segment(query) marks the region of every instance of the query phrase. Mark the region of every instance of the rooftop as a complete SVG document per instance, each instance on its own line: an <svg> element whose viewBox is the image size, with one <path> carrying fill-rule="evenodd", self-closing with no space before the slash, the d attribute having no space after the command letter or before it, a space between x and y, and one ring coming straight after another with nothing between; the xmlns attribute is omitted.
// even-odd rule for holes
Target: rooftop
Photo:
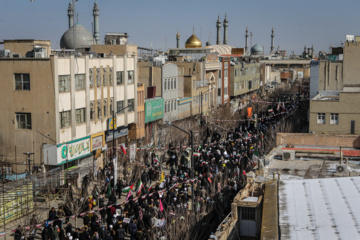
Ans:
<svg viewBox="0 0 360 240"><path fill-rule="evenodd" d="M301 180L285 180L280 183L279 190L279 222L281 234L281 239L301 240L306 239L326 240L331 239L359 239L360 235L359 222L360 224L360 206L358 202L360 198L360 177L347 177L345 178L311 179Z"/></svg>

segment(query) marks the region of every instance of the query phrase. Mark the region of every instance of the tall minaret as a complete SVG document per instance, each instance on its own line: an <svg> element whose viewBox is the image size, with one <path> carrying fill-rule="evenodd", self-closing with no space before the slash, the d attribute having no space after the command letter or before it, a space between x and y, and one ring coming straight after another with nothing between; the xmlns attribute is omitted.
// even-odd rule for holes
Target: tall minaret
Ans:
<svg viewBox="0 0 360 240"><path fill-rule="evenodd" d="M71 1L69 4L68 10L68 14L69 28L71 28L74 24L74 7Z"/></svg>
<svg viewBox="0 0 360 240"><path fill-rule="evenodd" d="M274 35L275 37L274 32L274 28L272 28L271 41L270 54L274 54Z"/></svg>
<svg viewBox="0 0 360 240"><path fill-rule="evenodd" d="M221 24L219 15L218 14L218 19L216 23L217 33L217 39L216 43L217 45L221 44L220 35L221 28Z"/></svg>
<svg viewBox="0 0 360 240"><path fill-rule="evenodd" d="M176 36L176 48L180 48L180 36L179 31Z"/></svg>
<svg viewBox="0 0 360 240"><path fill-rule="evenodd" d="M227 16L225 13L225 18L223 23L224 29L224 36L223 43L224 45L228 44L228 23Z"/></svg>
<svg viewBox="0 0 360 240"><path fill-rule="evenodd" d="M245 54L248 54L249 47L248 42L248 38L249 36L248 31L248 27L246 27L245 42Z"/></svg>
<svg viewBox="0 0 360 240"><path fill-rule="evenodd" d="M94 24L94 31L93 35L96 42L97 43L99 43L100 38L99 29L99 10L97 2L95 1L93 10Z"/></svg>

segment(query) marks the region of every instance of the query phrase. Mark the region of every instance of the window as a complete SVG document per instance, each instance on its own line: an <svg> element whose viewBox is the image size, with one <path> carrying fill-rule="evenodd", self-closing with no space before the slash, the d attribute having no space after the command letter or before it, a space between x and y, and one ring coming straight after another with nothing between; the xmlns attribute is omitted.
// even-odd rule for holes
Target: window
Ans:
<svg viewBox="0 0 360 240"><path fill-rule="evenodd" d="M16 113L16 128L19 129L31 129L31 113Z"/></svg>
<svg viewBox="0 0 360 240"><path fill-rule="evenodd" d="M94 109L94 101L91 101L90 104L90 120L93 120L94 118L94 114L95 110Z"/></svg>
<svg viewBox="0 0 360 240"><path fill-rule="evenodd" d="M218 96L221 96L221 90L222 89L218 88Z"/></svg>
<svg viewBox="0 0 360 240"><path fill-rule="evenodd" d="M102 119L101 110L101 104L98 100L97 107L97 117L98 119Z"/></svg>
<svg viewBox="0 0 360 240"><path fill-rule="evenodd" d="M106 86L107 86L107 80L108 76L107 71L104 67L103 72L103 85Z"/></svg>
<svg viewBox="0 0 360 240"><path fill-rule="evenodd" d="M168 111L167 106L167 102L165 102L165 113L169 112Z"/></svg>
<svg viewBox="0 0 360 240"><path fill-rule="evenodd" d="M109 68L110 71L109 76L109 85L112 86L113 86L113 68Z"/></svg>
<svg viewBox="0 0 360 240"><path fill-rule="evenodd" d="M113 107L113 98L111 98L110 101L110 115L113 115L114 108Z"/></svg>
<svg viewBox="0 0 360 240"><path fill-rule="evenodd" d="M173 111L173 101L169 101L170 103L170 111Z"/></svg>
<svg viewBox="0 0 360 240"><path fill-rule="evenodd" d="M167 90L167 79L165 79L164 84L164 90Z"/></svg>
<svg viewBox="0 0 360 240"><path fill-rule="evenodd" d="M93 69L89 69L89 82L90 88L92 88L94 84L94 78Z"/></svg>
<svg viewBox="0 0 360 240"><path fill-rule="evenodd" d="M103 111L104 111L104 115L106 118L107 114L107 104L105 100L104 102Z"/></svg>
<svg viewBox="0 0 360 240"><path fill-rule="evenodd" d="M130 112L134 111L135 108L134 103L135 105L134 100L135 99L129 99L128 102L128 107L129 105L128 110Z"/></svg>
<svg viewBox="0 0 360 240"><path fill-rule="evenodd" d="M174 104L174 110L176 110L177 101L175 99Z"/></svg>
<svg viewBox="0 0 360 240"><path fill-rule="evenodd" d="M218 78L221 79L221 70L219 70L219 74Z"/></svg>
<svg viewBox="0 0 360 240"><path fill-rule="evenodd" d="M117 101L117 112L120 113L124 113L124 111L125 110L119 111L124 108L124 101Z"/></svg>
<svg viewBox="0 0 360 240"><path fill-rule="evenodd" d="M325 113L318 113L317 116L317 124L325 124Z"/></svg>
<svg viewBox="0 0 360 240"><path fill-rule="evenodd" d="M101 85L101 79L100 68L97 68L96 71L96 83L97 87L100 87Z"/></svg>
<svg viewBox="0 0 360 240"><path fill-rule="evenodd" d="M85 74L76 74L75 77L75 89L78 90L84 90L85 88Z"/></svg>
<svg viewBox="0 0 360 240"><path fill-rule="evenodd" d="M241 219L244 220L255 220L255 208L245 207L241 207Z"/></svg>
<svg viewBox="0 0 360 240"><path fill-rule="evenodd" d="M59 92L69 92L70 90L70 76L68 75L59 75Z"/></svg>
<svg viewBox="0 0 360 240"><path fill-rule="evenodd" d="M169 113L171 111L170 106L170 101L167 101L167 105L168 111Z"/></svg>
<svg viewBox="0 0 360 240"><path fill-rule="evenodd" d="M130 84L134 83L134 71L128 71L128 84Z"/></svg>
<svg viewBox="0 0 360 240"><path fill-rule="evenodd" d="M176 77L174 80L174 89L176 89L177 81Z"/></svg>
<svg viewBox="0 0 360 240"><path fill-rule="evenodd" d="M338 124L338 114L336 113L331 113L330 116L330 124Z"/></svg>
<svg viewBox="0 0 360 240"><path fill-rule="evenodd" d="M252 89L252 81L247 82L249 83L249 85L248 83L249 89Z"/></svg>
<svg viewBox="0 0 360 240"><path fill-rule="evenodd" d="M62 128L66 127L71 126L71 111L62 111L64 112L60 112L60 118L61 128Z"/></svg>
<svg viewBox="0 0 360 240"><path fill-rule="evenodd" d="M16 73L14 74L15 82L15 90L30 90L30 74L24 74Z"/></svg>
<svg viewBox="0 0 360 240"><path fill-rule="evenodd" d="M85 108L80 108L82 109L76 109L75 112L76 118L76 122L77 124L84 123L85 121Z"/></svg>
<svg viewBox="0 0 360 240"><path fill-rule="evenodd" d="M173 79L171 79L171 85L170 89L173 89Z"/></svg>
<svg viewBox="0 0 360 240"><path fill-rule="evenodd" d="M117 71L116 74L117 85L122 85L123 83L123 78L124 72L122 71Z"/></svg>

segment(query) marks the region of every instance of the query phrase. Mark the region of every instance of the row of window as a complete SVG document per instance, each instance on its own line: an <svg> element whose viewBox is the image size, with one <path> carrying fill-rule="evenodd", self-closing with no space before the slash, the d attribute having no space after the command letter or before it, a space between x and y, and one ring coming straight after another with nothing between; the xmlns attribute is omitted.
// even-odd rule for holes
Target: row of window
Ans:
<svg viewBox="0 0 360 240"><path fill-rule="evenodd" d="M177 101L175 100L168 100L170 101L166 101L165 104L165 113L172 112L172 111L176 111Z"/></svg>
<svg viewBox="0 0 360 240"><path fill-rule="evenodd" d="M260 69L256 67L252 67L248 68L241 68L243 69L237 68L235 70L235 76L239 76L250 75L250 74L255 75L257 73L259 73Z"/></svg>
<svg viewBox="0 0 360 240"><path fill-rule="evenodd" d="M201 95L197 95L199 96L193 97L193 104L197 104L201 103ZM207 93L202 96L204 97L203 101L206 102L208 101L208 95Z"/></svg>
<svg viewBox="0 0 360 240"><path fill-rule="evenodd" d="M71 88L70 79L70 75L59 75L59 92L69 92ZM76 90L84 90L85 88L85 74L75 74L75 86ZM116 73L116 79L117 85L122 85L125 83L123 82L124 76L124 71L119 71L117 72ZM109 85L112 86L112 74L107 75L106 71L103 75L103 80L102 84L103 86L107 86L107 79L109 75ZM134 71L128 71L128 84L130 84L134 83ZM101 79L99 74L95 74L96 79L97 87L101 87ZM94 83L94 78L91 72L90 75L90 87L92 87ZM99 72L101 71L96 71Z"/></svg>
<svg viewBox="0 0 360 240"><path fill-rule="evenodd" d="M326 114L324 113L318 113L317 116L317 124L325 124L326 122ZM330 116L330 124L338 124L338 113L331 113Z"/></svg>
<svg viewBox="0 0 360 240"><path fill-rule="evenodd" d="M177 79L176 78L172 78L166 79L165 77L164 84L164 90L171 90L176 89L177 81Z"/></svg>

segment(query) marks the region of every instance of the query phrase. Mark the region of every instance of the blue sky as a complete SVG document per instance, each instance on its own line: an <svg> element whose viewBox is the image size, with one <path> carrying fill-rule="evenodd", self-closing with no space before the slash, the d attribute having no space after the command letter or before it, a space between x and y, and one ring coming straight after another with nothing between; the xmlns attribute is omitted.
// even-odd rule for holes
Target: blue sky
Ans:
<svg viewBox="0 0 360 240"><path fill-rule="evenodd" d="M127 32L129 36L129 43L136 44L143 47L152 47L158 49L175 47L176 42L175 37L178 29L181 35L180 45L184 46L185 41L192 33L193 25L195 29L195 34L202 40L203 44L209 39L211 30L211 43L215 45L216 37L216 21L219 13L222 22L226 12L229 20L229 44L236 47L245 47L245 29L247 25L253 35L252 44L257 43L265 47L265 52L269 53L271 28L275 27L275 46L279 45L290 53L293 49L296 54L301 53L305 44L309 47L314 44L315 51L328 51L330 45L340 45L340 42L345 40L345 34L360 35L360 16L358 12L360 1L356 0L346 0L342 1L328 0L226 0L219 1L209 0L177 0L98 0L100 11L100 30L101 40L103 40L106 32ZM67 29L68 24L67 15L68 0L36 0L32 2L28 0L3 0L2 5L2 12L0 16L0 40L22 38L52 40L52 48L59 48L60 37ZM78 0L76 7L78 14L78 22L91 31L93 0Z"/></svg>

